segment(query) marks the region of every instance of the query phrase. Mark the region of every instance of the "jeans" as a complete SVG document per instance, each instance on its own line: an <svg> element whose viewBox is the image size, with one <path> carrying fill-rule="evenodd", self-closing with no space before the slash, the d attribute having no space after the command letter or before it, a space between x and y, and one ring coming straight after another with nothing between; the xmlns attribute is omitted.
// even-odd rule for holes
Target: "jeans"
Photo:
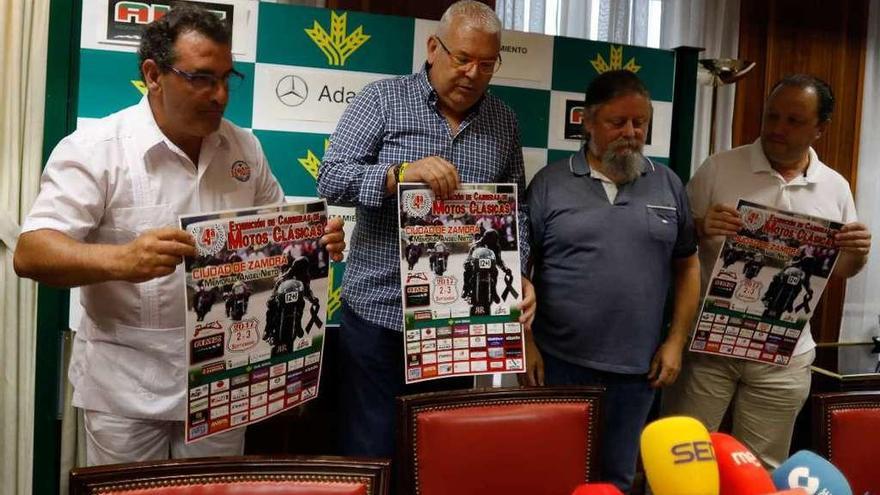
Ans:
<svg viewBox="0 0 880 495"><path fill-rule="evenodd" d="M347 305L343 303L339 336L337 362L337 390L341 417L338 433L340 455L395 458L395 430L396 407L395 400L397 396L445 390L469 388L473 387L473 377L449 378L429 381L405 386L403 333L369 323L354 313Z"/></svg>
<svg viewBox="0 0 880 495"><path fill-rule="evenodd" d="M600 385L605 387L602 405L604 411L601 424L600 459L600 473L603 480L613 484L624 493L628 493L631 488L639 452L640 435L649 414L655 394L645 375L621 374L601 371L569 363L543 352L545 371L545 384L550 385Z"/></svg>

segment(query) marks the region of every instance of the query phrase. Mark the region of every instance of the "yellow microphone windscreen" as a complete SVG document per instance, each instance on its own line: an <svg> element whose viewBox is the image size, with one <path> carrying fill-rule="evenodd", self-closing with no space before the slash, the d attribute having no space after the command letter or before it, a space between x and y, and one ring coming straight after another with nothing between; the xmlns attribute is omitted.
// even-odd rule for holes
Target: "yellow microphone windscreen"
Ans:
<svg viewBox="0 0 880 495"><path fill-rule="evenodd" d="M719 473L710 435L702 423L691 417L678 416L657 420L646 426L641 435L641 454L647 478L654 495L719 495Z"/></svg>

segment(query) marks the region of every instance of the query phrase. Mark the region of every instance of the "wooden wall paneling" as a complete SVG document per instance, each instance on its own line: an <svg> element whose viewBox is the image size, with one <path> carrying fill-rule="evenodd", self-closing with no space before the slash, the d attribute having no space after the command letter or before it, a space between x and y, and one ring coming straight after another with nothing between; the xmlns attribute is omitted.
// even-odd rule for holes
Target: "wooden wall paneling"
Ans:
<svg viewBox="0 0 880 495"><path fill-rule="evenodd" d="M800 72L816 75L831 84L836 100L835 112L827 133L813 145L820 158L847 179L855 190L866 43L868 0L842 0L835 2L818 0L741 0L739 57L757 62L753 73L738 83L733 124L733 145L737 146L752 142L759 137L764 99L774 83L785 75ZM832 279L812 319L813 335L818 342L832 342L838 339L846 284L840 280Z"/></svg>

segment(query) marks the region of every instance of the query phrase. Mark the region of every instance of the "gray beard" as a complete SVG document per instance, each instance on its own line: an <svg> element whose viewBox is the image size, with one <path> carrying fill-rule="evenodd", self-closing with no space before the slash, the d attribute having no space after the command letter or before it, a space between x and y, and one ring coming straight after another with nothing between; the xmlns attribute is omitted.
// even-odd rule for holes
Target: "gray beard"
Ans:
<svg viewBox="0 0 880 495"><path fill-rule="evenodd" d="M603 165L615 181L619 180L621 184L632 182L640 175L643 169L643 157L640 151L623 154L617 154L613 148L610 148L602 155L601 160Z"/></svg>

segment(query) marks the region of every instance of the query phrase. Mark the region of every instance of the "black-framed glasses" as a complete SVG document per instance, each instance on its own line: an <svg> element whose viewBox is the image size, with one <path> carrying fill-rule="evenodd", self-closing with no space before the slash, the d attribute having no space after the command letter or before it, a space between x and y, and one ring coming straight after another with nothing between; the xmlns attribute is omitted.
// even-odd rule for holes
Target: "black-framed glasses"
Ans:
<svg viewBox="0 0 880 495"><path fill-rule="evenodd" d="M438 35L434 37L449 57L453 67L456 69L469 70L475 63L480 73L486 75L491 75L498 71L501 67L502 61L500 53L495 59L478 59L465 55L451 52Z"/></svg>
<svg viewBox="0 0 880 495"><path fill-rule="evenodd" d="M225 85L228 91L232 91L240 87L245 77L243 74L234 69L231 70L222 76L217 76L211 73L199 72L190 72L182 70L172 66L165 66L168 70L187 80L194 89L199 91L210 90L214 88L219 84Z"/></svg>

